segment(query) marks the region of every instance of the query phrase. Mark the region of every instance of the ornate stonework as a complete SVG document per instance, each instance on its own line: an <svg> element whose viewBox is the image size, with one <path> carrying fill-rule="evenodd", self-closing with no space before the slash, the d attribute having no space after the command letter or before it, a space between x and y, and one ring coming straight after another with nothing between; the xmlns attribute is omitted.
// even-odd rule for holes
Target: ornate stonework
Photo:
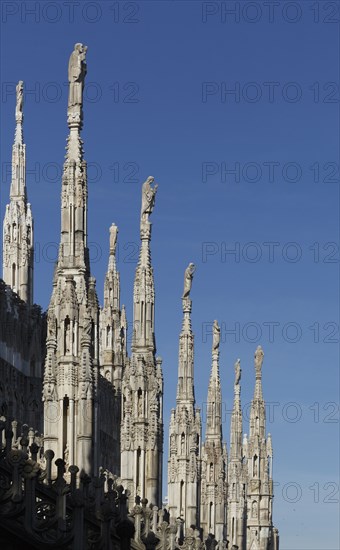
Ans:
<svg viewBox="0 0 340 550"><path fill-rule="evenodd" d="M123 371L122 388L121 455L121 476L123 485L130 489L130 505L134 502L137 495L147 499L154 504L161 506L162 489L161 485L163 448L163 381L161 359L156 357L155 328L155 296L153 272L150 253L151 225L149 219L155 204L157 185L152 188L154 177L149 177L142 186L142 201L140 223L140 235L141 243L139 259L135 275L133 301L133 319L132 354Z"/></svg>
<svg viewBox="0 0 340 550"><path fill-rule="evenodd" d="M127 316L120 297L120 278L116 261L118 227L113 223L109 230L109 259L105 278L103 308L98 303L95 280L91 275L87 237L87 175L81 136L83 121L83 93L87 71L85 46L77 42L70 57L68 69L69 89L67 120L69 131L61 184L61 229L58 259L54 274L50 304L45 315L33 302L33 221L26 188L26 153L23 138L23 81L18 82L15 111L16 127L12 155L12 176L9 203L6 208L3 230L3 278L0 282L0 487L1 548L54 548L77 549L192 550L279 550L278 530L273 526L272 440L266 429L262 382L263 351L259 346L255 353L255 387L250 416L249 438L243 432L240 359L235 362L234 403L231 418L229 456L222 432L223 419L220 374L220 327L215 320L212 329L212 363L204 414L205 432L203 441L201 411L196 407L194 383L194 337L191 324L191 295L195 266L192 262L185 268L182 301L183 320L179 340L178 375L176 406L171 412L169 431L168 469L168 505L162 509L163 417L163 385L162 360L156 355L155 289L150 247L152 225L149 218L154 210L158 186L150 175L141 187L140 253L134 281L131 355L127 348Z"/></svg>

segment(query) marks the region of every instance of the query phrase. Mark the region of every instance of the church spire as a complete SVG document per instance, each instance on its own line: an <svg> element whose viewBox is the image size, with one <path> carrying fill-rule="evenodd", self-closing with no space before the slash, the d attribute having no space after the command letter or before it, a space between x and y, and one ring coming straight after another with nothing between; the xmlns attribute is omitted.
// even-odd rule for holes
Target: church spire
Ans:
<svg viewBox="0 0 340 550"><path fill-rule="evenodd" d="M44 414L44 449L52 449L57 457L67 457L69 464L76 464L83 473L90 474L97 470L99 446L98 435L98 420L95 400L98 388L99 340L99 311L94 278L90 276L89 256L86 242L87 234L87 185L86 164L83 158L82 142L80 135L83 118L83 92L86 69L85 57L87 48L81 44L76 44L70 58L68 71L69 85L69 93L67 117L69 133L62 183L61 208L61 238L53 291L48 311L48 331L46 345L47 351L43 386Z"/></svg>
<svg viewBox="0 0 340 550"><path fill-rule="evenodd" d="M118 228L113 222L109 230L109 255L108 266L104 284L104 304L100 312L100 332L101 336L100 355L100 372L105 382L106 391L110 397L111 402L110 407L99 410L100 438L107 443L101 448L101 466L120 476L120 446L121 402L122 376L124 367L127 361L126 350L126 336L127 326L124 306L120 310L120 277L116 263L116 251L118 232ZM102 379L100 386L104 387Z"/></svg>
<svg viewBox="0 0 340 550"><path fill-rule="evenodd" d="M155 295L153 273L150 250L151 230L151 224L149 218L154 208L157 185L152 187L154 177L149 177L142 186L142 202L140 224L140 232L141 244L139 260L136 270L134 285L133 306L133 323L132 354L131 359L124 369L122 386L124 394L123 399L121 431L121 476L123 485L129 488L131 492L129 503L133 505L135 497L147 498L149 502L160 506L162 490L161 481L163 442L163 381L161 365L161 359L155 357L156 348L155 341Z"/></svg>
<svg viewBox="0 0 340 550"><path fill-rule="evenodd" d="M110 228L110 242L108 267L104 284L104 305L100 313L101 335L101 371L104 377L112 383L117 392L121 390L122 370L126 357L126 324L125 309L120 310L120 278L116 263L116 249L118 232L118 228L113 222Z"/></svg>
<svg viewBox="0 0 340 550"><path fill-rule="evenodd" d="M120 279L116 264L116 249L118 232L118 228L113 222L109 230L110 237L109 244L109 256L108 267L105 279L104 288L104 308L110 309L112 313L120 310Z"/></svg>
<svg viewBox="0 0 340 550"><path fill-rule="evenodd" d="M219 362L220 328L217 321L215 319L213 326L212 366L209 383L207 401L207 414L206 431L205 435L206 441L213 440L217 443L222 441L222 400L219 367Z"/></svg>
<svg viewBox="0 0 340 550"><path fill-rule="evenodd" d="M69 61L69 93L67 119L69 130L69 135L67 139L66 154L64 165L62 181L61 230L61 239L59 253L58 266L73 272L75 268L85 269L89 274L89 256L87 246L87 182L86 163L83 157L83 144L80 134L83 124L83 91L87 67L85 59L87 48L81 44L76 44Z"/></svg>
<svg viewBox="0 0 340 550"><path fill-rule="evenodd" d="M190 293L195 267L194 263L190 263L185 271L184 280L184 290L182 298L183 319L182 328L179 339L179 359L178 374L177 397L177 402L185 403L193 405L195 401L194 390L194 337L191 325L191 316L192 302L190 298Z"/></svg>
<svg viewBox="0 0 340 550"><path fill-rule="evenodd" d="M220 327L215 319L213 326L212 365L208 390L207 404L205 441L202 447L201 460L202 464L201 495L201 524L203 528L205 537L210 533L214 533L216 540L221 541L225 539L226 533L227 491L227 452L226 445L222 445L222 400L219 369L219 361Z"/></svg>
<svg viewBox="0 0 340 550"><path fill-rule="evenodd" d="M231 544L236 545L240 548L244 548L246 520L246 500L245 490L247 475L246 465L243 458L245 453L247 457L246 440L242 440L242 417L241 400L240 396L241 392L240 382L241 376L241 367L239 358L234 365L235 374L234 387L234 403L231 417L229 462L228 469L228 534Z"/></svg>
<svg viewBox="0 0 340 550"><path fill-rule="evenodd" d="M242 458L242 418L241 401L240 397L241 389L240 385L241 373L240 359L238 359L234 366L235 371L234 392L234 402L232 414L231 418L230 437L230 451L229 455L230 461L240 461Z"/></svg>
<svg viewBox="0 0 340 550"><path fill-rule="evenodd" d="M183 319L182 328L179 339L179 358L176 409L172 409L170 424L170 438L168 468L169 511L172 518L182 518L184 529L194 525L198 527L200 519L200 471L201 423L200 410L195 408L194 383L194 337L191 327L191 305L190 294L195 267L191 262L185 270L184 283L184 291L182 297Z"/></svg>
<svg viewBox="0 0 340 550"><path fill-rule="evenodd" d="M156 350L155 339L155 297L153 271L151 263L150 243L151 239L151 228L152 224L149 221L149 217L153 210L158 186L156 185L152 188L151 184L154 182L154 178L150 176L144 183L142 187L142 201L140 225L140 236L141 242L139 260L136 270L134 285L134 300L132 353L150 353L154 355Z"/></svg>
<svg viewBox="0 0 340 550"><path fill-rule="evenodd" d="M26 156L25 145L23 139L23 121L24 117L23 112L23 89L24 85L23 81L19 81L16 87L16 105L15 116L16 124L14 141L12 155L12 176L10 196L12 200L22 200L26 201L27 197L26 190Z"/></svg>
<svg viewBox="0 0 340 550"><path fill-rule="evenodd" d="M266 430L265 405L262 393L262 367L264 355L262 348L258 346L255 352L255 371L256 375L254 395L251 405L249 432L249 439L247 444L248 470L247 509L247 550L258 547L268 547L269 541L273 540L273 547L276 547L275 538L277 538L277 530L274 529L272 521L273 483L272 478L272 444L270 435L266 438Z"/></svg>
<svg viewBox="0 0 340 550"><path fill-rule="evenodd" d="M260 440L265 437L265 406L262 391L262 367L264 354L261 346L258 346L255 353L255 370L256 374L254 396L251 405L249 434L250 438L258 437Z"/></svg>
<svg viewBox="0 0 340 550"><path fill-rule="evenodd" d="M16 87L16 108L15 113L16 125L14 141L12 151L12 174L10 190L10 203L6 206L6 210L3 227L3 277L6 283L28 304L33 304L33 266L34 262L33 239L33 219L30 205L27 201L26 178L26 147L23 141L23 81L19 81Z"/></svg>

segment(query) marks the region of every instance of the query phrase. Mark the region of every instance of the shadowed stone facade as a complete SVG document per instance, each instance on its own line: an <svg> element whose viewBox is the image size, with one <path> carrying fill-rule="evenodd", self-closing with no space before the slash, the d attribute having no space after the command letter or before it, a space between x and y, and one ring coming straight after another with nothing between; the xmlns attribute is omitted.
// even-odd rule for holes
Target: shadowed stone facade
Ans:
<svg viewBox="0 0 340 550"><path fill-rule="evenodd" d="M185 271L182 301L183 320L179 340L178 375L176 406L171 412L169 433L168 476L168 505L162 509L163 421L163 386L162 359L156 355L155 288L151 254L151 215L155 206L157 187L152 176L146 179L141 190L140 253L134 281L131 355L127 348L128 323L125 308L121 303L119 274L116 262L118 227L113 223L109 229L108 266L105 278L103 307L99 304L95 280L92 276L87 243L88 195L86 164L81 136L83 124L83 92L87 70L85 46L76 43L68 65L69 92L67 113L68 137L61 186L61 226L59 252L51 288L51 300L46 314L33 301L33 220L26 189L26 152L23 136L23 81L18 83L15 115L16 127L12 155L12 177L9 203L6 208L3 229L3 278L0 283L0 519L3 527L0 537L1 548L59 548L72 549L115 548L149 550L204 549L279 550L279 538L272 519L273 492L271 436L266 431L262 381L263 350L259 346L255 353L255 387L250 416L249 437L243 434L239 359L235 364L234 403L231 419L229 456L222 432L222 397L219 367L220 357L220 330L217 320L213 325L212 355L203 435L201 413L195 402L194 375L194 337L191 324L192 301L191 293L195 267L191 262Z"/></svg>

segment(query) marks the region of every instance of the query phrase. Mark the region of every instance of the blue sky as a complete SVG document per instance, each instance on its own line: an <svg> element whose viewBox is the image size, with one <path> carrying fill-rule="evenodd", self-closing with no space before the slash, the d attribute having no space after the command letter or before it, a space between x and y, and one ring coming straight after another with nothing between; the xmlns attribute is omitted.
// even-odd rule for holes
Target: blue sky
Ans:
<svg viewBox="0 0 340 550"><path fill-rule="evenodd" d="M263 372L264 395L273 416L267 426L273 437L275 490L274 517L280 532L282 550L338 550L339 454L339 220L339 2L280 2L271 13L265 2L142 1L136 2L71 2L2 2L1 25L1 168L1 218L8 198L10 180L8 174L14 130L14 86L19 79L26 81L24 137L27 145L28 193L35 220L35 301L47 308L52 286L52 274L60 226L60 173L65 151L68 58L76 41L88 45L84 138L85 157L89 164L89 237L94 275L101 300L108 253L108 229L113 220L119 227L119 262L122 296L131 323L133 280L139 241L140 186L152 174L159 186L153 220L152 255L156 282L157 348L163 359L165 386L165 417L166 439L170 410L175 402L183 272L190 260L198 265L192 291L197 405L204 407L211 362L210 325L216 317L222 326L220 367L225 407L224 435L228 444L234 361L240 356L242 367L242 397L245 409L252 396L254 382L253 353L260 343L265 353ZM226 13L234 5L237 15Z"/></svg>

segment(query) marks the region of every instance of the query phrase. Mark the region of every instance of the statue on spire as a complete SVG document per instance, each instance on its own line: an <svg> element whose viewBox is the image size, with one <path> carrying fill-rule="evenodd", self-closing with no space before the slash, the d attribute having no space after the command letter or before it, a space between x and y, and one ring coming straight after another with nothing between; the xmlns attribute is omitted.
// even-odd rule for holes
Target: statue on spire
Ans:
<svg viewBox="0 0 340 550"><path fill-rule="evenodd" d="M217 320L214 320L213 327L213 343L212 348L213 352L214 352L218 351L220 343L220 328Z"/></svg>
<svg viewBox="0 0 340 550"><path fill-rule="evenodd" d="M193 277L196 268L194 264L193 263L189 263L189 264L185 271L184 280L184 289L182 299L189 298L189 296L191 289Z"/></svg>
<svg viewBox="0 0 340 550"><path fill-rule="evenodd" d="M22 119L23 111L23 87L24 83L20 80L17 85L16 88L16 109L15 113L16 119L17 121Z"/></svg>
<svg viewBox="0 0 340 550"><path fill-rule="evenodd" d="M87 47L80 43L75 43L74 50L70 56L68 70L68 79L70 84L69 89L68 107L71 108L78 106L82 107L83 99L83 91L85 78L87 70L86 61L85 62Z"/></svg>
<svg viewBox="0 0 340 550"><path fill-rule="evenodd" d="M237 359L237 360L234 366L235 372L235 380L234 385L237 386L238 386L241 378L241 370L240 359Z"/></svg>
<svg viewBox="0 0 340 550"><path fill-rule="evenodd" d="M255 365L256 375L261 375L262 363L263 363L264 353L260 345L259 345L256 350L255 353Z"/></svg>
<svg viewBox="0 0 340 550"><path fill-rule="evenodd" d="M142 198L141 217L141 221L148 221L148 216L152 213L155 203L155 198L158 186L156 183L153 189L151 185L154 181L154 177L150 176L143 184L142 189Z"/></svg>
<svg viewBox="0 0 340 550"><path fill-rule="evenodd" d="M116 248L118 231L118 227L113 223L112 224L110 227L110 254L115 254Z"/></svg>

